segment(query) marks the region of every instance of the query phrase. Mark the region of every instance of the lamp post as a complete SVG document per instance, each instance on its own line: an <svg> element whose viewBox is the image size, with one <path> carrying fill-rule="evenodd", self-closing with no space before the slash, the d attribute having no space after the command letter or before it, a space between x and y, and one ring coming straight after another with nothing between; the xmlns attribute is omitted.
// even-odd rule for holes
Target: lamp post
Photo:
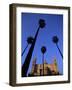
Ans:
<svg viewBox="0 0 72 90"><path fill-rule="evenodd" d="M22 67L22 77L26 77L27 75L28 70L31 59L34 48L37 38L40 28L44 28L45 26L45 21L42 19L40 19L39 22L39 26L36 33L33 41L31 46L25 59L25 61Z"/></svg>
<svg viewBox="0 0 72 90"><path fill-rule="evenodd" d="M43 76L44 74L44 55L46 51L46 47L44 45L41 49L41 51L43 55L42 62L43 60Z"/></svg>
<svg viewBox="0 0 72 90"><path fill-rule="evenodd" d="M58 42L59 40L57 36L54 36L53 39L53 41L56 45L61 56L63 59L63 56L61 50L59 49Z"/></svg>

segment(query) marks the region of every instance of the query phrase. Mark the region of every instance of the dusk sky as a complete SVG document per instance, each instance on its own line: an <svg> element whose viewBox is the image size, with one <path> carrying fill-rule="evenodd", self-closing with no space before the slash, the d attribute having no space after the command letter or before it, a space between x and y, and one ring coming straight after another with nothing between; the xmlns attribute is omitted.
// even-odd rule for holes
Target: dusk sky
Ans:
<svg viewBox="0 0 72 90"><path fill-rule="evenodd" d="M21 51L22 53L27 44L27 41L26 41L29 36L30 36L34 37L39 26L39 19L44 19L46 24L46 26L45 27L40 29L36 42L32 56L30 64L29 71L31 70L32 64L33 59L36 57L37 59L36 63L41 64L42 64L42 58L41 47L44 46L45 46L47 50L44 56L44 57L48 64L54 63L53 62L53 61L55 57L58 65L58 69L61 74L63 73L63 61L61 56L56 46L52 41L52 37L55 36L56 36L60 39L59 40L58 44L61 51L63 54L63 15L51 14L44 14L28 13L22 13L21 16L21 26L22 24L21 28L22 27L21 31L22 29L21 37L22 35L21 40L21 47L22 45L21 50L23 51ZM23 64L27 54L30 47L30 44L29 46L23 55L22 57L21 55L22 64Z"/></svg>

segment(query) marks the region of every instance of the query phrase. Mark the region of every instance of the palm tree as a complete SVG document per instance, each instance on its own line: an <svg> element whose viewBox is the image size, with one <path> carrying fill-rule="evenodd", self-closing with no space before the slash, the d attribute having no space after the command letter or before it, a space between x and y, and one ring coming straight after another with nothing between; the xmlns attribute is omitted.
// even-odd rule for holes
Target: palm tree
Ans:
<svg viewBox="0 0 72 90"><path fill-rule="evenodd" d="M31 36L27 38L27 45L23 51L21 56L23 56L24 53L30 44L32 44L33 40L33 36L32 38Z"/></svg>
<svg viewBox="0 0 72 90"><path fill-rule="evenodd" d="M22 67L22 77L24 77L25 76L26 78L28 70L31 59L34 48L37 38L40 28L44 28L45 26L45 20L41 19L39 21L39 25L36 33L33 41L27 55L25 59L25 61Z"/></svg>
<svg viewBox="0 0 72 90"><path fill-rule="evenodd" d="M42 58L43 64L43 76L44 74L44 55L46 51L46 47L44 46L42 46L41 51L43 55L43 60Z"/></svg>
<svg viewBox="0 0 72 90"><path fill-rule="evenodd" d="M42 19L40 19L39 22L39 26L40 28L44 28L45 26L46 25L44 20Z"/></svg>
<svg viewBox="0 0 72 90"><path fill-rule="evenodd" d="M59 48L58 43L59 40L57 36L53 36L53 40L52 38L53 41L56 45L62 58L63 58L63 56Z"/></svg>

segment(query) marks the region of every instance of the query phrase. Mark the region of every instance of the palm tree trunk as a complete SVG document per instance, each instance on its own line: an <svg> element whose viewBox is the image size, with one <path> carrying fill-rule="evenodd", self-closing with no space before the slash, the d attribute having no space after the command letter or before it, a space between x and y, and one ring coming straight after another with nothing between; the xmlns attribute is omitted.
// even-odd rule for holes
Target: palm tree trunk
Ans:
<svg viewBox="0 0 72 90"><path fill-rule="evenodd" d="M27 55L24 63L22 67L22 77L26 77L27 75L28 70L31 59L34 48L35 44L38 34L40 27L39 27L36 33L35 37L31 46Z"/></svg>
<svg viewBox="0 0 72 90"><path fill-rule="evenodd" d="M62 52L61 52L57 43L56 44L56 45L62 58L63 58Z"/></svg>
<svg viewBox="0 0 72 90"><path fill-rule="evenodd" d="M28 43L27 45L23 51L21 56L23 56L23 55L26 50L28 46Z"/></svg>
<svg viewBox="0 0 72 90"><path fill-rule="evenodd" d="M43 77L44 75L44 53L43 55Z"/></svg>

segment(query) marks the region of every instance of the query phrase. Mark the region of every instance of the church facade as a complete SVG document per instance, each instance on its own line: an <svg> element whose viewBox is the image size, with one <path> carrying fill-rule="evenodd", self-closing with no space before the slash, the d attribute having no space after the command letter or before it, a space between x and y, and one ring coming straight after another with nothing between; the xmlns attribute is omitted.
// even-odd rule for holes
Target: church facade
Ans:
<svg viewBox="0 0 72 90"><path fill-rule="evenodd" d="M47 76L56 75L60 75L59 71L58 70L58 66L55 58L52 64L48 64L46 61L46 59L43 64L37 64L36 62L36 58L35 58L32 63L32 67L30 72L29 72L28 76Z"/></svg>

